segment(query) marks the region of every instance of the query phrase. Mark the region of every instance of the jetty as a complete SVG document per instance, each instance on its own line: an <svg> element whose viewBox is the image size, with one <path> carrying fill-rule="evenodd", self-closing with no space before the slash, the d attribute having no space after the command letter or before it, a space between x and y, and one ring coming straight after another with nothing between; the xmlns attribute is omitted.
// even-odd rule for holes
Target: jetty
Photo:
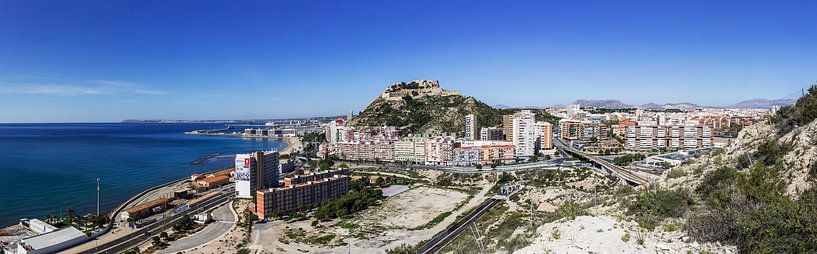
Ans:
<svg viewBox="0 0 817 254"><path fill-rule="evenodd" d="M219 155L219 153L214 153L207 155L191 162L193 165L197 165L210 159Z"/></svg>

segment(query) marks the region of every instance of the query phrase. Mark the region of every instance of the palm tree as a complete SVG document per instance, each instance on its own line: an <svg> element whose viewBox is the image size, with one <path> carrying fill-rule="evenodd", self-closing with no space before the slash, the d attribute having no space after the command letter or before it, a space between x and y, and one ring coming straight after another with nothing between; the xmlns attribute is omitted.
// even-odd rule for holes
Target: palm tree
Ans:
<svg viewBox="0 0 817 254"><path fill-rule="evenodd" d="M69 208L67 210L67 214L66 221L68 225L72 225L75 217L76 217L76 215L73 209Z"/></svg>

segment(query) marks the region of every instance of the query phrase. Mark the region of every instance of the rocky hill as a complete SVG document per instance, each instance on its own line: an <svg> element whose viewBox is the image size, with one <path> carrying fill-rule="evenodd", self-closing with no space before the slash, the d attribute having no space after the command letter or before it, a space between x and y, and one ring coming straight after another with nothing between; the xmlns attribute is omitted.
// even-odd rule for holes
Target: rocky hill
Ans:
<svg viewBox="0 0 817 254"><path fill-rule="evenodd" d="M663 188L687 192L695 203L685 217L685 228L693 239L707 242L714 241L737 245L739 252L778 253L814 253L817 248L817 202L817 149L817 86L813 86L806 95L800 98L794 105L783 108L767 123L760 123L743 129L734 142L722 150L672 169L658 182Z"/></svg>
<svg viewBox="0 0 817 254"><path fill-rule="evenodd" d="M476 114L478 127L495 126L501 124L501 114L498 110L470 96L463 96L456 92L443 89L436 80L414 80L414 81L395 83L391 85L383 92L364 110L350 121L351 125L368 126L391 125L396 126L406 133L431 132L438 132L457 133L463 131L463 117L468 114Z"/></svg>

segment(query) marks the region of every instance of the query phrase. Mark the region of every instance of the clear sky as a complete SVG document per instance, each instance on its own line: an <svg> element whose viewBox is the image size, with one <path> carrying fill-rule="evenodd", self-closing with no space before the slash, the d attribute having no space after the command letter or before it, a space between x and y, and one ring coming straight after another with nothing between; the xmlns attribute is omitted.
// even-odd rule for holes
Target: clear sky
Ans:
<svg viewBox="0 0 817 254"><path fill-rule="evenodd" d="M817 1L500 1L195 1L8 1L0 1L0 122L46 122L117 121L130 118L229 119L291 117L344 114L349 110L360 111L390 83L415 79L438 79L444 87L471 95L487 103L516 106L565 104L577 99L620 99L630 104L677 102L724 105L747 99L791 97L817 79Z"/></svg>

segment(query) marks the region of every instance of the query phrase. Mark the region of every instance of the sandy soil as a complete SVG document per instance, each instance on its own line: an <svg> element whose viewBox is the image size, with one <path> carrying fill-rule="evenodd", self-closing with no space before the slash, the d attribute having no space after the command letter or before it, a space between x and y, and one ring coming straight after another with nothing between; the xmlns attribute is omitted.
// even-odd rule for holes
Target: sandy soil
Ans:
<svg viewBox="0 0 817 254"><path fill-rule="evenodd" d="M396 196L388 202L385 202L382 206L363 213L361 216L367 220L363 221L358 221L359 223L376 222L381 226L389 228L413 228L422 226L433 219L439 214L453 210L458 203L466 199L468 195L464 193L456 191L426 187L419 187Z"/></svg>
<svg viewBox="0 0 817 254"><path fill-rule="evenodd" d="M405 192L386 200L382 206L372 208L358 214L350 219L336 220L317 229L311 226L311 220L292 223L271 223L260 228L253 236L254 240L252 244L263 249L263 253L372 253L385 253L386 250L397 247L403 244L414 245L423 240L429 239L455 221L457 216L480 204L485 199L490 186L486 187L469 200L467 194L454 190L426 187L421 186ZM315 237L330 234L337 235L328 246L313 246L295 242L281 243L281 237L289 230L298 230L303 229L308 237ZM423 226L439 214L454 210L462 202L467 202L436 225L428 229L408 230L410 228ZM356 226L352 229L342 228L343 224Z"/></svg>
<svg viewBox="0 0 817 254"><path fill-rule="evenodd" d="M545 224L537 229L537 237L531 245L515 252L515 254L564 253L682 253L708 251L712 253L738 253L734 247L727 247L712 243L700 244L695 242L687 243L685 235L681 231L663 232L659 229L653 232L640 232L637 223L622 221L610 216L593 217L589 216L580 216L573 220L562 220ZM629 239L626 239L625 235L629 235Z"/></svg>

